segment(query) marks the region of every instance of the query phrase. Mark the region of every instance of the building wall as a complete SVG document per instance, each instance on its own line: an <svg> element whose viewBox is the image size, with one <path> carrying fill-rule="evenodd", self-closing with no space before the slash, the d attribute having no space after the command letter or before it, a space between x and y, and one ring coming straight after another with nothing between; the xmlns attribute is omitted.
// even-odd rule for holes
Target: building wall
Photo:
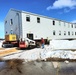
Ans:
<svg viewBox="0 0 76 75"><path fill-rule="evenodd" d="M20 38L21 35L22 37L21 32L21 13L17 11L11 10L10 10L7 15L5 19L5 24L4 22L5 26L5 35L12 34L16 34L18 39L19 38ZM12 21L11 22L11 20L12 20Z"/></svg>
<svg viewBox="0 0 76 75"><path fill-rule="evenodd" d="M49 18L47 17L34 14L26 12L14 10L10 10L7 15L5 19L5 35L10 34L11 34L11 29L14 35L15 33L18 37L18 39L21 38L25 39L26 38L28 33L33 33L34 35L34 39L36 40L37 39L41 39L42 36L45 40L48 36L49 39L67 39L76 38L76 23L75 25L74 23L72 28L72 23L67 22L59 20L53 18ZM26 17L30 17L30 21L26 21ZM40 18L40 23L37 23L37 18ZM12 19L13 24L10 24L10 20ZM55 21L55 25L53 25L53 21Z"/></svg>
<svg viewBox="0 0 76 75"><path fill-rule="evenodd" d="M26 13L22 13L22 19L23 33L23 38L27 37L27 35L25 34L29 33L33 33L34 35L34 39L40 39L42 36L45 40L48 36L49 39L67 39L76 38L76 33L75 35L76 31L76 26L75 28L76 24L73 24L73 29L72 27L72 23L67 22L55 19L49 18L51 19L47 18L37 15ZM26 21L26 16L29 16L30 18L30 22ZM40 19L40 23L37 23L37 17L41 18ZM55 21L55 25L53 25L53 21ZM55 36L53 33L55 30ZM69 33L68 32L70 32L70 36Z"/></svg>
<svg viewBox="0 0 76 75"><path fill-rule="evenodd" d="M25 37L28 37L26 36L27 35L27 33L33 33L34 34L34 39L40 39L42 37L46 38L47 35L49 35L50 38L50 35L51 35L51 29L50 28L51 23L49 19L42 18L40 17L40 23L37 23L37 17L39 17L39 16L29 15L29 14L22 13L23 36L25 38ZM26 21L26 17L28 15L30 16L30 22L28 22ZM46 21L46 22L45 21ZM50 32L49 32L50 31ZM49 32L49 33L48 33ZM50 34L50 35L49 34Z"/></svg>

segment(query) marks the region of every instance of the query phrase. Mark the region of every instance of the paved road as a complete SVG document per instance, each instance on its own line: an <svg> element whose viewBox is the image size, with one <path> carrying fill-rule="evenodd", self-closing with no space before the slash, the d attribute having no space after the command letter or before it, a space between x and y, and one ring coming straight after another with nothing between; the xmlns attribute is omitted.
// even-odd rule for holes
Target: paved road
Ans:
<svg viewBox="0 0 76 75"><path fill-rule="evenodd" d="M0 63L0 75L76 75L76 62L71 62L67 64L68 63L62 62L52 62L54 61L50 62L44 62L40 61L40 62L35 61L33 62L24 63L21 65L17 66L17 68L11 69L10 70L7 64L2 66Z"/></svg>

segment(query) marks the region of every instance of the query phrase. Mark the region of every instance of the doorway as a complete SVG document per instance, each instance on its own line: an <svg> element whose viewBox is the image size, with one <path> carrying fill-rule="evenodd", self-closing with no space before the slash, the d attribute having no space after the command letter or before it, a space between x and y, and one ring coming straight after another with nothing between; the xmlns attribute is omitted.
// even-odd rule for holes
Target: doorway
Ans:
<svg viewBox="0 0 76 75"><path fill-rule="evenodd" d="M32 33L28 33L27 36L27 38L31 39L32 41L33 39L33 34Z"/></svg>

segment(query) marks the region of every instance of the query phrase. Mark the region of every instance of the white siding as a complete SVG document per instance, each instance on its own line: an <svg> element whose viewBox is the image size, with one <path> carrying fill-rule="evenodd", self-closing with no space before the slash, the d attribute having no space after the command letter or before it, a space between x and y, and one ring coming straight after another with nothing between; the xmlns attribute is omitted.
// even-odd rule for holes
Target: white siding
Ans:
<svg viewBox="0 0 76 75"><path fill-rule="evenodd" d="M22 38L26 38L27 37L27 33L33 33L34 35L34 39L41 39L42 36L45 40L48 36L49 39L69 39L76 38L76 34L74 33L76 33L76 29L75 26L73 26L73 28L72 29L72 24L72 23L67 22L51 18L49 18L42 16L26 12L20 11L19 12L16 10L11 11L13 10L11 10L8 14L5 20L6 21L7 21L6 25L5 26L5 35L7 30L7 34L10 34L11 29L12 29L14 34L18 35L19 39L21 37ZM26 21L26 16L30 16L30 22ZM10 25L10 19L13 19L13 25ZM40 23L37 23L37 17L41 18L40 19ZM55 21L55 25L53 25L53 21ZM53 31L55 31L55 35L53 35ZM19 17L18 17L17 13L19 13ZM70 35L68 35L68 32L70 32ZM58 34L61 33L61 35ZM74 25L76 25L76 24L73 24Z"/></svg>
<svg viewBox="0 0 76 75"><path fill-rule="evenodd" d="M23 32L23 36L24 38L28 36L25 35L28 33L33 33L34 35L34 39L40 39L42 36L45 40L48 36L50 39L66 39L71 38L69 39L73 38L76 38L76 35L74 35L76 30L75 26L73 29L71 25L73 24L66 22L52 19L50 19L36 15L29 14L25 13L22 13L22 18ZM26 16L29 15L30 17L30 22L27 22L26 20ZM37 23L37 17L41 18L40 19L40 23ZM53 25L53 21L55 21L55 25ZM53 35L53 31L55 31L55 35ZM59 35L59 31L61 31L61 35ZM68 35L68 33L70 30L70 35ZM72 31L74 33L72 36Z"/></svg>
<svg viewBox="0 0 76 75"><path fill-rule="evenodd" d="M11 10L10 10L5 19L5 35L11 34L11 30L12 30L12 34L16 34L18 38L23 35L20 34L22 33L21 30L21 14L18 12ZM13 24L10 23L10 20L12 19ZM7 20L7 24L6 22ZM6 32L7 32L7 33L6 34Z"/></svg>
<svg viewBox="0 0 76 75"><path fill-rule="evenodd" d="M22 13L22 23L23 27L22 25L23 29L23 37L25 38L27 33L33 33L34 35L34 39L40 39L42 37L46 38L47 35L49 38L52 34L51 26L52 28L51 20L49 19L43 18L38 16L30 15L30 20L30 22L27 22L26 19L26 15L28 15L30 14L26 14ZM37 23L37 17L41 18L40 19L40 23ZM48 36L48 35L49 35L50 36Z"/></svg>

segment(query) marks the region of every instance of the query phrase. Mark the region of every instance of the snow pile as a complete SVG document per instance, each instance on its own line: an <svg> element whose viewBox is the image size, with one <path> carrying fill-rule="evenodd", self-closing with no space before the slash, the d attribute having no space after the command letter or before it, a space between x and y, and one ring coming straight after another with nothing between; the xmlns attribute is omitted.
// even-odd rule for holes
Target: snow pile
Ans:
<svg viewBox="0 0 76 75"><path fill-rule="evenodd" d="M0 48L2 48L2 45L3 41L0 41Z"/></svg>
<svg viewBox="0 0 76 75"><path fill-rule="evenodd" d="M76 48L75 43L76 45L76 40L71 41L65 40L53 40L49 43L51 44L47 46L46 44L44 49L39 48L35 48L30 50L25 51L27 50L25 50L20 53L14 54L4 57L4 58L9 59L14 58L18 58L25 59L25 61L26 61L38 60L36 59L44 60L42 59L46 60L46 58L52 58L50 57L54 58L58 58L71 59L76 59L76 51L72 51L71 49L75 49ZM67 49L67 50L66 51L66 49Z"/></svg>
<svg viewBox="0 0 76 75"><path fill-rule="evenodd" d="M54 40L50 41L50 45L54 48L52 49L76 49L76 40L70 40L72 41L66 40Z"/></svg>
<svg viewBox="0 0 76 75"><path fill-rule="evenodd" d="M41 59L41 51L45 50L43 49L37 48L39 49L36 48L31 50L21 52L21 53L14 54L9 56L4 57L4 58L9 59L16 58L25 59L25 61L30 61L34 60Z"/></svg>
<svg viewBox="0 0 76 75"><path fill-rule="evenodd" d="M41 60L46 60L46 58L51 58L49 57L56 58L62 58L67 59L65 58L72 59L76 59L76 51L72 51L68 50L69 51L63 50L52 50L51 46L45 46L45 48L44 49L38 48L32 49L27 51L23 51L20 53L15 54L4 57L5 59L9 59L16 58L25 59L26 62L29 61L40 59Z"/></svg>
<svg viewBox="0 0 76 75"><path fill-rule="evenodd" d="M76 59L76 51L72 52L74 51L69 51L61 50L58 50L54 51L49 51L45 53L42 53L41 58L44 59L52 57L53 58L58 58L71 59Z"/></svg>

